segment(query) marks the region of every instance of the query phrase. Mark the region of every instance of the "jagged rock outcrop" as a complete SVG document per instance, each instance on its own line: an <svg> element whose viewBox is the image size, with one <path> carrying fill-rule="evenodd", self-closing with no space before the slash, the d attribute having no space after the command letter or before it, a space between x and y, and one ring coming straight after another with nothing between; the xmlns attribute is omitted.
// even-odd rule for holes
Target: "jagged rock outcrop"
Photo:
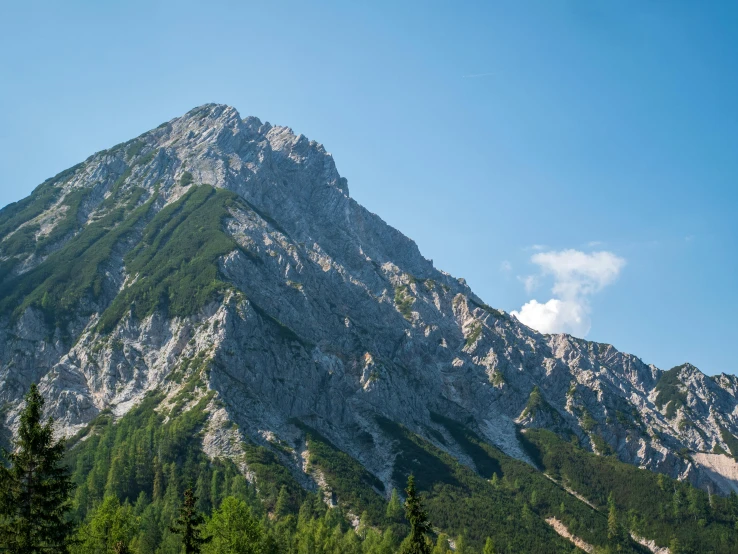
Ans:
<svg viewBox="0 0 738 554"><path fill-rule="evenodd" d="M420 254L416 244L350 198L348 185L321 144L221 105L205 105L121 145L102 152L41 185L30 198L0 211L0 391L6 428L14 427L22 395L32 381L39 381L61 433L73 434L106 408L120 416L154 389L177 392L185 376L206 366L208 385L219 401L206 436L208 453L232 455L238 442L227 422L235 422L241 435L263 444L294 444L300 434L293 421L305 421L387 484L391 478L391 446L377 427L376 414L401 423L471 466L435 413L463 422L511 456L527 459L516 435L520 427L545 427L576 438L590 449L724 493L738 489L738 472L730 455L738 455L738 382L734 376L708 377L689 364L664 372L612 347L562 335L542 335L486 304L463 282L437 269ZM302 463L297 448L291 458L298 471Z"/></svg>

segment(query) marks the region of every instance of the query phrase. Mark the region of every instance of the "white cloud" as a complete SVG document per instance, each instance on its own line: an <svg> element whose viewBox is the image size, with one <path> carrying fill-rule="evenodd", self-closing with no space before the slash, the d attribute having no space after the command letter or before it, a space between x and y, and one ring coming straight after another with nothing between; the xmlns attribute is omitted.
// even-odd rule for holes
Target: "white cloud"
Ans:
<svg viewBox="0 0 738 554"><path fill-rule="evenodd" d="M520 280L523 284L527 294L531 294L538 287L539 281L539 277L535 275L529 275L524 277L518 275L518 280Z"/></svg>
<svg viewBox="0 0 738 554"><path fill-rule="evenodd" d="M591 328L590 307L590 298L595 294L616 280L625 264L625 260L610 252L604 251L587 254L583 252L571 249L560 251L540 252L532 256L531 261L540 267L540 276L550 275L554 277L552 292L555 297L544 303L532 300L524 305L521 310L512 312L521 322L544 333L568 333L585 337ZM529 276L522 279L529 294L537 282L538 276Z"/></svg>
<svg viewBox="0 0 738 554"><path fill-rule="evenodd" d="M512 269L512 263L507 260L503 260L505 261L502 261L500 266L500 270L504 272L510 272Z"/></svg>
<svg viewBox="0 0 738 554"><path fill-rule="evenodd" d="M513 310L512 314L525 324L543 333L567 333L579 336L585 336L590 328L589 308L583 303L572 301L565 301L554 298L545 303L540 303L536 300L532 300L524 305L519 312Z"/></svg>

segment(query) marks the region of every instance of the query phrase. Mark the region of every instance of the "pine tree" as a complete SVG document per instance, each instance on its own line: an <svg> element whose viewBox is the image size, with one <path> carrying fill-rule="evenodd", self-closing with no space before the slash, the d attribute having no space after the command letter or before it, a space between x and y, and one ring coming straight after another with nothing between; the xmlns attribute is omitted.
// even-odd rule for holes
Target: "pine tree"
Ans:
<svg viewBox="0 0 738 554"><path fill-rule="evenodd" d="M673 511L675 519L680 520L683 518L684 512L684 507L686 503L685 494L680 488L676 488L673 499Z"/></svg>
<svg viewBox="0 0 738 554"><path fill-rule="evenodd" d="M485 546L484 547L483 554L494 554L496 553L494 543L493 541L489 536L486 540Z"/></svg>
<svg viewBox="0 0 738 554"><path fill-rule="evenodd" d="M80 528L78 545L74 551L80 554L92 554L100 552L115 552L118 544L128 547L140 528L140 518L134 515L133 508L129 503L121 504L116 496L107 496L88 518L87 522Z"/></svg>
<svg viewBox="0 0 738 554"><path fill-rule="evenodd" d="M657 479L657 483L659 487L662 491L666 492L667 488L667 484L666 477L662 474L658 474Z"/></svg>
<svg viewBox="0 0 738 554"><path fill-rule="evenodd" d="M154 470L153 493L153 502L161 499L164 493L164 477L162 468L160 462L156 456L154 459Z"/></svg>
<svg viewBox="0 0 738 554"><path fill-rule="evenodd" d="M393 488L390 499L386 509L386 516L389 521L398 522L402 516L402 504L398 493L396 488Z"/></svg>
<svg viewBox="0 0 738 554"><path fill-rule="evenodd" d="M614 497L611 491L608 497L608 539L612 541L616 541L619 539L620 535L616 506L615 507Z"/></svg>
<svg viewBox="0 0 738 554"><path fill-rule="evenodd" d="M184 503L180 510L180 514L174 524L171 528L171 532L182 536L182 540L185 550L185 554L200 554L203 545L209 542L210 538L203 537L201 528L205 521L204 516L196 510L197 499L191 487L185 491L184 498Z"/></svg>
<svg viewBox="0 0 738 554"><path fill-rule="evenodd" d="M233 497L225 497L219 509L214 512L207 526L209 532L212 537L212 542L207 548L208 552L220 554L254 554L259 553L262 540L263 530L258 519L255 518L250 508L244 500Z"/></svg>
<svg viewBox="0 0 738 554"><path fill-rule="evenodd" d="M708 507L707 503L702 492L695 488L690 488L688 494L688 499L689 511L696 521L706 519L708 515Z"/></svg>
<svg viewBox="0 0 738 554"><path fill-rule="evenodd" d="M440 533L437 539L436 545L432 551L432 554L446 554L450 552L449 544L448 540L449 536L444 533Z"/></svg>
<svg viewBox="0 0 738 554"><path fill-rule="evenodd" d="M428 520L428 517L422 506L421 500L417 493L416 489L414 476L410 475L408 479L408 484L406 490L406 497L405 508L406 518L410 524L411 530L406 540L402 543L400 554L431 554L431 544L426 535L431 531L431 526Z"/></svg>
<svg viewBox="0 0 738 554"><path fill-rule="evenodd" d="M32 554L51 551L61 553L68 552L74 530L67 518L70 508L70 497L73 487L66 469L61 463L66 449L63 440L54 442L52 418L43 425L42 418L44 400L34 383L26 397L26 405L20 416L20 426L14 452L8 454L9 468L0 467L0 547L9 552L21 554Z"/></svg>
<svg viewBox="0 0 738 554"><path fill-rule="evenodd" d="M274 511L275 516L279 518L286 516L290 513L290 499L287 487L283 485L280 489L275 506Z"/></svg>

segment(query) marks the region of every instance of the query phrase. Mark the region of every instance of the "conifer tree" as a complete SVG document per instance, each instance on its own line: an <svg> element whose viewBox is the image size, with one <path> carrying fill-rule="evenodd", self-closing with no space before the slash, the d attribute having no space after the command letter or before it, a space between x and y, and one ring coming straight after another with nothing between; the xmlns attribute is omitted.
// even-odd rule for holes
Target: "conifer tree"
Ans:
<svg viewBox="0 0 738 554"><path fill-rule="evenodd" d="M275 506L274 511L275 516L279 518L283 517L289 514L290 510L290 500L288 491L286 486L283 485L280 489Z"/></svg>
<svg viewBox="0 0 738 554"><path fill-rule="evenodd" d="M494 554L496 553L494 543L493 541L489 536L486 540L485 546L484 547L483 554Z"/></svg>
<svg viewBox="0 0 738 554"><path fill-rule="evenodd" d="M411 527L410 533L407 538L403 543L401 549L401 554L431 554L431 544L426 535L431 531L431 526L427 514L423 508L421 500L417 493L414 476L410 475L408 479L408 484L406 490L406 495L405 509L406 517Z"/></svg>
<svg viewBox="0 0 738 554"><path fill-rule="evenodd" d="M80 528L78 544L75 550L75 554L95 554L99 552L117 552L118 545L128 546L137 533L140 526L140 518L134 515L133 507L128 503L121 504L116 496L107 496L103 501L92 513Z"/></svg>
<svg viewBox="0 0 738 554"><path fill-rule="evenodd" d="M386 509L386 518L391 521L395 522L400 520L402 516L402 504L398 493L396 488L393 488L390 499Z"/></svg>
<svg viewBox="0 0 738 554"><path fill-rule="evenodd" d="M254 517L251 509L244 500L229 496L224 499L219 509L215 511L207 525L208 530L212 538L212 542L205 550L214 554L256 554L261 552L261 545L264 530L260 524L259 520Z"/></svg>
<svg viewBox="0 0 738 554"><path fill-rule="evenodd" d="M62 464L65 449L64 440L54 441L52 419L42 422L44 401L36 385L32 384L29 392L26 396L26 405L20 416L20 425L14 451L8 454L9 467L0 467L0 549L17 554L32 554L44 552L68 553L74 528L66 518L70 510L70 497L73 487L66 469Z"/></svg>
<svg viewBox="0 0 738 554"><path fill-rule="evenodd" d="M182 536L182 541L185 550L185 554L200 554L202 550L202 546L210 541L210 538L203 537L201 528L205 521L204 516L196 510L197 499L192 488L188 488L184 495L185 499L179 516L171 528L171 532Z"/></svg>
<svg viewBox="0 0 738 554"><path fill-rule="evenodd" d="M432 554L446 554L452 551L449 548L448 536L444 533L439 533L436 544L432 551Z"/></svg>
<svg viewBox="0 0 738 554"><path fill-rule="evenodd" d="M608 497L608 539L612 541L618 540L620 535L617 513L613 494L611 491Z"/></svg>
<svg viewBox="0 0 738 554"><path fill-rule="evenodd" d="M676 488L673 499L673 511L675 519L680 520L683 518L684 512L684 506L686 502L684 492L680 488Z"/></svg>

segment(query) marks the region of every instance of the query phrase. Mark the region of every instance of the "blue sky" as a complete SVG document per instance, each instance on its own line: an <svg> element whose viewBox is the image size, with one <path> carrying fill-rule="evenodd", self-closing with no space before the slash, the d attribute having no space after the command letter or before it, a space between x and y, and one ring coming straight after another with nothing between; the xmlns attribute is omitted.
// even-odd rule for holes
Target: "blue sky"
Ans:
<svg viewBox="0 0 738 554"><path fill-rule="evenodd" d="M334 155L354 198L414 239L436 266L464 278L488 304L520 313L539 326L559 327L617 346L665 369L688 360L708 373L738 372L734 345L738 330L738 191L738 4L734 2L592 2L588 1L460 2L79 2L6 2L0 5L0 165L0 206L22 198L44 179L102 149L130 138L205 102L222 102L322 142Z"/></svg>

